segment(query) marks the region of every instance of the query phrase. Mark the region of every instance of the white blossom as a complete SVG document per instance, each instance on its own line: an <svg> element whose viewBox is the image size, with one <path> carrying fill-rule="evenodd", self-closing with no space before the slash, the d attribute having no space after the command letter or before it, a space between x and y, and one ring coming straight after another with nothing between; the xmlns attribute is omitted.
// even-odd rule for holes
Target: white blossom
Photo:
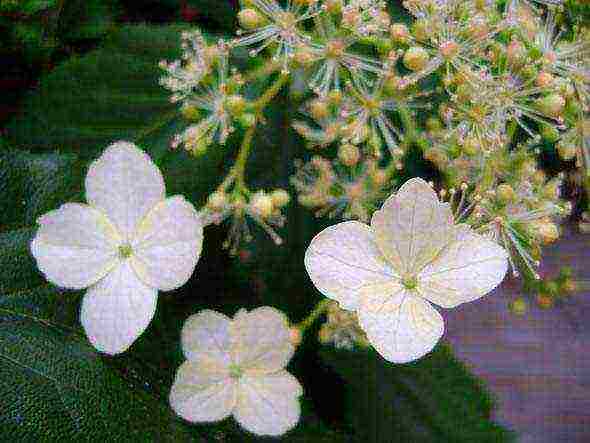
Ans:
<svg viewBox="0 0 590 443"><path fill-rule="evenodd" d="M508 265L506 252L502 247L474 232L466 224L455 224L449 203L441 203L433 189L423 179L415 178L405 183L396 195L391 196L373 216L370 226L359 222L345 222L327 228L313 239L306 253L305 266L316 287L326 296L339 302L342 308L356 312L361 326L374 348L387 360L397 363L413 361L430 352L444 333L444 320L430 303L449 309L477 299L494 289L504 278Z"/></svg>
<svg viewBox="0 0 590 443"><path fill-rule="evenodd" d="M101 157L90 165L85 183L88 204L68 203L38 218L39 229L31 244L31 250L39 268L49 281L61 287L73 289L88 289L83 300L81 310L81 322L91 343L101 352L115 354L125 351L146 329L155 313L158 290L171 290L182 286L193 272L202 248L202 224L193 206L181 196L166 198L163 177L148 155L131 143L117 142L107 148Z"/></svg>
<svg viewBox="0 0 590 443"><path fill-rule="evenodd" d="M170 404L177 414L190 422L209 422L221 420L231 415L247 430L255 434L277 436L285 433L296 425L300 416L300 407L298 399L302 394L302 388L297 379L284 369L295 351L290 339L288 320L282 313L272 307L261 307L248 312L242 309L231 319L222 314L209 310L202 311L187 320L182 331L182 348L187 360L178 370L170 395Z"/></svg>

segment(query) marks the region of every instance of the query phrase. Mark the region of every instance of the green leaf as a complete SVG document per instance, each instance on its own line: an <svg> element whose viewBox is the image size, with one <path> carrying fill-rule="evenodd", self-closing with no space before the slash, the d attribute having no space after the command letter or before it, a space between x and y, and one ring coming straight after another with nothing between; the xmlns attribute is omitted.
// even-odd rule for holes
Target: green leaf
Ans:
<svg viewBox="0 0 590 443"><path fill-rule="evenodd" d="M116 1L112 0L75 0L65 2L64 7L60 15L60 30L59 34L62 39L67 40L74 40L93 39L101 37L108 32L114 24L116 13Z"/></svg>
<svg viewBox="0 0 590 443"><path fill-rule="evenodd" d="M402 365L394 365L384 360L373 350L344 351L325 348L320 352L322 360L342 377L346 384L346 411L348 420L354 429L355 438L359 441L388 442L404 442L411 441L444 443L477 442L497 443L513 441L513 435L490 420L493 402L482 383L454 358L448 345L439 344L432 353L413 363Z"/></svg>

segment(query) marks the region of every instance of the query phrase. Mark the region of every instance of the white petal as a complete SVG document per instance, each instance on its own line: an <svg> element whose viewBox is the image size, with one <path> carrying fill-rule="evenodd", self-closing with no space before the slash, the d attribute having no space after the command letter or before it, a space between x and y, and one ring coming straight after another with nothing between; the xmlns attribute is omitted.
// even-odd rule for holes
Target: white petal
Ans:
<svg viewBox="0 0 590 443"><path fill-rule="evenodd" d="M276 373L264 376L244 376L239 379L238 397L237 406L234 412L234 416L238 423L253 434L275 436L281 435L297 425L300 415L300 406L298 397L302 395L302 389L300 384L292 375L285 371L281 371Z"/></svg>
<svg viewBox="0 0 590 443"><path fill-rule="evenodd" d="M231 319L220 313L210 310L203 310L196 314L189 317L184 324L181 335L182 348L185 355L188 360L198 361L205 358L218 362L226 367L232 362L229 355L231 343L230 338L230 333Z"/></svg>
<svg viewBox="0 0 590 443"><path fill-rule="evenodd" d="M396 194L387 199L382 208L374 213L371 224L374 230L377 244L396 270L402 274L415 274L438 254L442 248L455 238L455 228L453 224L453 216L449 205L445 203L440 203L433 189L423 179L415 178L406 182Z"/></svg>
<svg viewBox="0 0 590 443"><path fill-rule="evenodd" d="M59 286L75 289L85 288L95 283L109 272L117 262L117 251L116 246L119 240L119 236L114 227L103 213L87 205L72 203L68 203L55 210L48 213L39 218L38 222L40 226L31 244L31 252L37 261L37 265L49 281Z"/></svg>
<svg viewBox="0 0 590 443"><path fill-rule="evenodd" d="M138 278L127 260L115 268L111 273L88 290L83 300L81 311L81 322L90 341L97 350L111 355L123 352L142 334L149 324L155 313L157 301L157 290L144 285Z"/></svg>
<svg viewBox="0 0 590 443"><path fill-rule="evenodd" d="M380 293L364 296L358 311L359 324L366 333L369 340L375 349L387 360L396 363L405 363L418 359L431 351L444 333L444 322L439 313L425 300L401 287L394 293Z"/></svg>
<svg viewBox="0 0 590 443"><path fill-rule="evenodd" d="M305 266L315 286L326 296L339 302L344 309L355 310L358 303L358 292L363 286L381 283L388 281L395 277L395 273L388 264L376 244L374 234L370 227L362 223L351 221L338 224L327 228L314 237L306 252L305 259Z"/></svg>
<svg viewBox="0 0 590 443"><path fill-rule="evenodd" d="M131 143L125 142L118 142L109 146L100 157L90 165L86 179L86 193L88 202L92 205L102 209L125 237L130 238L138 224L153 207L165 198L165 190L163 177L148 155Z"/></svg>
<svg viewBox="0 0 590 443"><path fill-rule="evenodd" d="M419 284L418 289L422 296L434 303L445 308L452 308L460 304L478 299L491 291L502 282L507 271L508 267L507 253L500 245L469 230L465 230L458 239L443 250L437 259L425 267L418 278Z"/></svg>
<svg viewBox="0 0 590 443"><path fill-rule="evenodd" d="M200 363L188 361L180 366L170 393L169 400L172 408L179 416L191 422L208 422L222 420L230 415L237 402L237 388L236 384L227 371L219 371L215 368L208 366L204 366Z"/></svg>
<svg viewBox="0 0 590 443"><path fill-rule="evenodd" d="M260 307L249 312L241 311L234 318L231 331L232 341L232 356L235 363L249 373L266 373L283 369L288 363L294 352L294 347L290 340L289 323L287 317L281 312L271 307Z"/></svg>
<svg viewBox="0 0 590 443"><path fill-rule="evenodd" d="M134 253L132 264L140 277L147 285L163 290L171 290L182 286L192 275L201 252L203 239L203 230L201 221L193 206L181 196L169 198L155 206L141 222L135 237L132 242Z"/></svg>

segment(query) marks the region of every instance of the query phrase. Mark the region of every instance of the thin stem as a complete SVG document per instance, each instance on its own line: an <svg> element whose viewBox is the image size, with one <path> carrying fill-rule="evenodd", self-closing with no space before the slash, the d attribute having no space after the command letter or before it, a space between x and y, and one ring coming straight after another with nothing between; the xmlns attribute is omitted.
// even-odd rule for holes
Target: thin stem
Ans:
<svg viewBox="0 0 590 443"><path fill-rule="evenodd" d="M308 328L313 325L314 322L327 310L331 300L326 298L326 299L321 300L309 314L306 318L295 326L300 330L302 336Z"/></svg>
<svg viewBox="0 0 590 443"><path fill-rule="evenodd" d="M248 158L250 154L253 138L258 124L263 118L263 111L268 104L280 91L287 82L290 76L281 74L265 92L260 98L253 103L256 118L254 124L248 128L244 136L232 173L235 178L236 188L242 191L245 187L245 169Z"/></svg>

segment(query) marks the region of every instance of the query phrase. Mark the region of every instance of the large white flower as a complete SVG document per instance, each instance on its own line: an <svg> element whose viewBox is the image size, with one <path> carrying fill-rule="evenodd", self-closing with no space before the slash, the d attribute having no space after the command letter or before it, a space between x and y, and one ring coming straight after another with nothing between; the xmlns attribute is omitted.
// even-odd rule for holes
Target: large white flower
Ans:
<svg viewBox="0 0 590 443"><path fill-rule="evenodd" d="M294 352L287 319L282 313L271 307L261 307L249 312L241 310L231 319L222 314L209 310L202 311L187 320L182 332L182 347L187 360L179 369L170 394L170 404L177 414L190 422L208 422L221 420L231 415L247 430L259 435L281 435L296 425L300 415L300 407L298 399L302 394L302 389L297 379L284 369Z"/></svg>
<svg viewBox="0 0 590 443"><path fill-rule="evenodd" d="M360 325L377 351L388 360L399 364L420 358L432 350L445 331L443 319L430 303L449 308L478 299L492 290L503 280L508 266L507 255L504 249L495 243L475 233L467 225L455 225L449 204L440 202L432 188L423 180L415 178L405 183L396 195L392 195L373 216L370 226L357 222L345 222L327 228L313 239L306 253L305 266L316 287L325 295L339 302L343 308L357 312Z"/></svg>
<svg viewBox="0 0 590 443"><path fill-rule="evenodd" d="M202 248L202 224L193 206L182 197L176 196L166 199L163 177L148 155L131 143L117 142L106 149L102 156L90 165L85 184L88 204L68 203L38 218L39 229L31 244L31 249L39 268L49 281L59 286L74 289L88 288L81 307L81 321L92 344L101 352L115 354L125 351L145 330L155 313L158 290L171 290L182 286L193 272Z"/></svg>

